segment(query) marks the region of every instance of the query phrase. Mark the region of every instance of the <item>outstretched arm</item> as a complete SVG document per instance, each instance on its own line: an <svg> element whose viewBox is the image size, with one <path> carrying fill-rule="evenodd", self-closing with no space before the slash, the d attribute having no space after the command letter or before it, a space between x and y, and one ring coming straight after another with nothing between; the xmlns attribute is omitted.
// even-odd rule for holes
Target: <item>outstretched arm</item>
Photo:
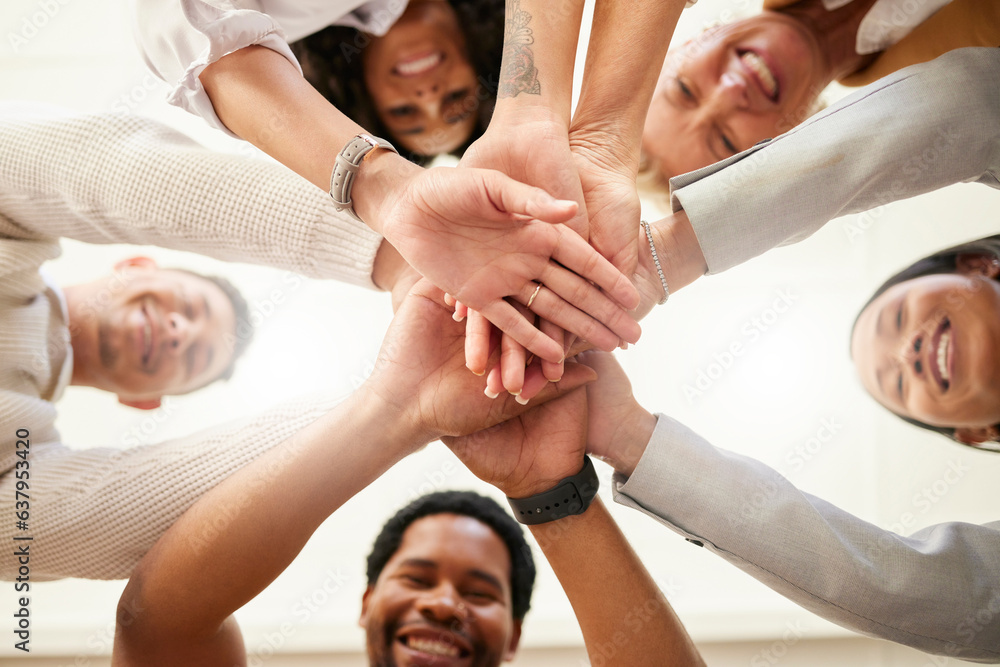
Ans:
<svg viewBox="0 0 1000 667"><path fill-rule="evenodd" d="M980 526L958 522L933 525L907 537L877 527L797 488L774 470L756 460L715 447L666 415L653 416L636 403L626 376L610 354L588 353L582 360L596 370L600 378L587 388L591 416L587 450L615 467L615 501L644 512L693 543L713 552L799 605L846 628L934 653L971 661L996 663L1000 658L1000 529L1000 521Z"/></svg>
<svg viewBox="0 0 1000 667"><path fill-rule="evenodd" d="M704 663L684 627L598 497L583 514L529 527L564 588L581 627L589 656L594 660L600 655L608 666L700 665ZM509 497L527 497L553 488L561 479L578 473L582 467L587 423L585 390L580 389L494 428L447 442L459 458L480 478L496 486ZM607 655L607 646L615 647L612 655Z"/></svg>
<svg viewBox="0 0 1000 667"><path fill-rule="evenodd" d="M347 401L214 488L186 512L141 560L120 600L114 657L115 665L200 665L241 664L245 657L232 613L266 587L295 557L318 526L330 514L399 459L437 437L465 433L509 417L521 408L514 402L491 402L475 390L475 381L462 364L462 327L452 321L436 290L417 288L403 305L388 332L373 376ZM563 387L552 387L553 396L593 377L587 369L574 366Z"/></svg>
<svg viewBox="0 0 1000 667"><path fill-rule="evenodd" d="M953 51L927 63L907 67L849 95L790 131L723 161L671 180L673 210L685 210L711 273L719 273L777 246L801 241L835 217L869 210L959 182L976 182L1000 188L1000 50L993 48L967 48ZM844 230L850 239L862 234L876 218L863 216Z"/></svg>

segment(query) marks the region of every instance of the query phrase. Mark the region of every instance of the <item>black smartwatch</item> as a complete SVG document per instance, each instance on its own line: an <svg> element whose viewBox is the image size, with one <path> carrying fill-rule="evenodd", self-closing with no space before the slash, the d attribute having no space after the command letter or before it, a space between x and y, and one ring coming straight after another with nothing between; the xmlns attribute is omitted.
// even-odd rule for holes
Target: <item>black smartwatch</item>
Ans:
<svg viewBox="0 0 1000 667"><path fill-rule="evenodd" d="M535 525L549 522L584 513L596 495L600 484L591 459L585 456L583 469L575 475L562 479L553 489L525 498L507 498L516 520L524 525Z"/></svg>

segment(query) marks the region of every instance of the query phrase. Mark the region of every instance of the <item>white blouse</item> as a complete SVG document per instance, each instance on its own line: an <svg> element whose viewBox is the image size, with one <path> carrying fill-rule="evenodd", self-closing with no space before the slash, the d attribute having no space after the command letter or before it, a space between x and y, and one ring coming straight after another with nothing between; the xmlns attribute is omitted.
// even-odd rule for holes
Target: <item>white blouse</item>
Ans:
<svg viewBox="0 0 1000 667"><path fill-rule="evenodd" d="M301 67L287 44L333 25L352 27L377 36L384 35L406 8L407 0L239 0L131 0L134 33L142 56L152 72L172 86L167 101L202 117L212 126L234 136L217 117L211 102L199 80L200 73L210 64L231 53L251 45L265 46L283 55L301 72Z"/></svg>

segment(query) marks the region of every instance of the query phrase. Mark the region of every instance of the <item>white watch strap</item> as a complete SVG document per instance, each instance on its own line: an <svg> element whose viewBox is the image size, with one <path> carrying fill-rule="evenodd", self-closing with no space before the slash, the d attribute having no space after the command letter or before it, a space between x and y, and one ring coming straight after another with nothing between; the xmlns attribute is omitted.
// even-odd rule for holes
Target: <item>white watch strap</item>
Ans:
<svg viewBox="0 0 1000 667"><path fill-rule="evenodd" d="M398 154L397 150L386 140L363 133L354 137L337 156L332 174L329 194L334 202L337 212L345 211L354 218L361 221L354 209L351 195L354 181L362 161L367 154L376 148L384 148Z"/></svg>

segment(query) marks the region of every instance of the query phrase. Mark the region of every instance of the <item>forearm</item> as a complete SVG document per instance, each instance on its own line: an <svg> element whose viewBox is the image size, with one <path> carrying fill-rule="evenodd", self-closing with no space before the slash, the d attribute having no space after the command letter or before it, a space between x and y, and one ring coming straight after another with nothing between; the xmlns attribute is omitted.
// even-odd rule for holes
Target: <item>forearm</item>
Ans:
<svg viewBox="0 0 1000 667"><path fill-rule="evenodd" d="M998 188L1000 154L1000 51L993 49L961 49L924 64L906 68L847 97L791 131L722 162L671 180L674 210L685 209L712 273L723 271L779 245L800 241L835 217L864 211L959 182L980 182ZM851 239L873 222L863 217L844 230Z"/></svg>
<svg viewBox="0 0 1000 667"><path fill-rule="evenodd" d="M569 125L574 63L584 3L580 0L507 0L503 57L498 88L498 99L493 122L512 123L527 114L549 112L565 126Z"/></svg>
<svg viewBox="0 0 1000 667"><path fill-rule="evenodd" d="M117 640L127 656L127 648L139 646L153 655L156 647L172 650L181 642L195 646L214 639L228 616L262 590L292 561L321 522L347 500L422 442L404 417L362 390L333 410L223 482L192 506L155 545L135 570L118 608L140 610L128 627L120 628ZM197 606L187 603L197 598Z"/></svg>
<svg viewBox="0 0 1000 667"><path fill-rule="evenodd" d="M383 240L363 224L335 210L330 197L274 162L210 151L184 135L156 121L140 117L111 114L86 115L37 104L3 104L0 113L0 236L27 239L65 237L91 243L122 243L158 246L199 253L223 260L260 264L320 278L332 278L371 288L376 251Z"/></svg>
<svg viewBox="0 0 1000 667"><path fill-rule="evenodd" d="M662 415L640 461L628 478L616 474L616 501L645 512L695 544L712 551L806 609L850 629L934 653L983 662L1000 661L1000 616L991 612L987 621L983 611L1000 605L1000 523L981 526L958 522L933 526L906 537L884 530L795 488L787 479L759 461L717 448L672 419ZM976 617L981 619L974 628L970 623Z"/></svg>
<svg viewBox="0 0 1000 667"><path fill-rule="evenodd" d="M676 24L685 3L681 0L626 2L619 0L597 0L579 101L574 114L572 128L577 141L585 138L614 160L633 172L638 168L640 139L648 107Z"/></svg>
<svg viewBox="0 0 1000 667"><path fill-rule="evenodd" d="M336 157L352 138L365 130L334 107L311 86L285 57L266 47L251 46L228 55L206 67L200 78L219 118L232 132L251 143L324 191L328 191ZM379 208L404 179L420 169L399 156L380 149L368 155L356 178L352 192L357 214L375 231L381 233Z"/></svg>
<svg viewBox="0 0 1000 667"><path fill-rule="evenodd" d="M601 655L608 666L676 665L680 666L704 664L683 625L617 526L600 499L596 498L585 513L555 522L529 527L556 574L574 609L591 660ZM613 647L613 655L607 652L608 646Z"/></svg>

